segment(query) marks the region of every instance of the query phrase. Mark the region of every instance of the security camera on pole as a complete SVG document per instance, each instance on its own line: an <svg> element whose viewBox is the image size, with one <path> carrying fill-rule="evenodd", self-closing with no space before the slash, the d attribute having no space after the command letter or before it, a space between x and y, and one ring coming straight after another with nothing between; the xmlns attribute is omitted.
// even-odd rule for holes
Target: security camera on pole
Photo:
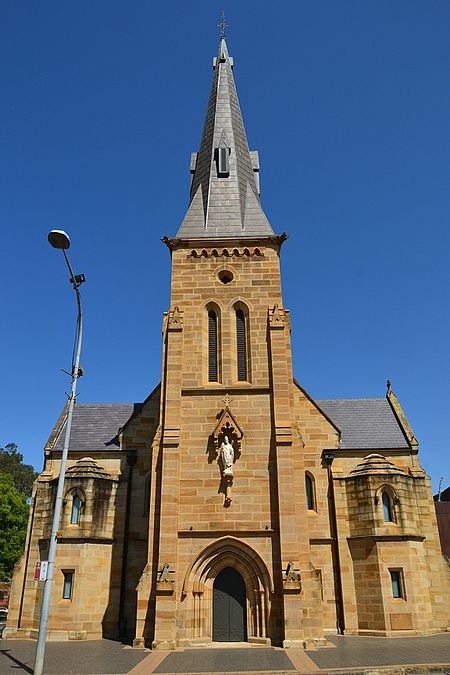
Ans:
<svg viewBox="0 0 450 675"><path fill-rule="evenodd" d="M73 286L76 296L78 312L75 357L71 374L72 382L65 433L64 445L62 453L55 506L49 545L46 577L44 581L44 586L39 626L39 630L34 667L34 675L41 675L43 670L49 609L50 603L58 533L61 511L66 467L72 422L73 411L76 395L77 380L83 374L79 366L82 340L82 311L79 287L85 280L84 274L74 275L66 251L70 245L70 238L63 230L52 230L48 236L49 243L55 248L62 250L70 275L70 282Z"/></svg>

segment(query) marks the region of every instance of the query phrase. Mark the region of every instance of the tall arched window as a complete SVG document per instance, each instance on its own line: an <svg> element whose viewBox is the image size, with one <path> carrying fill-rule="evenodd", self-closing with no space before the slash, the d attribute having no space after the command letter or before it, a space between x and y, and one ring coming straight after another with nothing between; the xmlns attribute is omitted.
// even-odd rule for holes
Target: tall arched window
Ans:
<svg viewBox="0 0 450 675"><path fill-rule="evenodd" d="M307 503L307 510L315 510L315 504L314 485L313 478L308 474L306 474L305 477L306 499Z"/></svg>
<svg viewBox="0 0 450 675"><path fill-rule="evenodd" d="M218 382L218 328L217 313L211 308L208 312L208 380L214 382Z"/></svg>
<svg viewBox="0 0 450 675"><path fill-rule="evenodd" d="M80 514L81 500L79 495L75 494L73 497L72 502L72 507L71 511L70 524L79 524Z"/></svg>
<svg viewBox="0 0 450 675"><path fill-rule="evenodd" d="M383 516L385 522L393 522L393 511L392 506L391 499L389 495L386 491L383 491L382 496Z"/></svg>
<svg viewBox="0 0 450 675"><path fill-rule="evenodd" d="M244 312L240 307L236 311L236 328L237 350L237 369L238 381L248 381L247 355L246 320Z"/></svg>

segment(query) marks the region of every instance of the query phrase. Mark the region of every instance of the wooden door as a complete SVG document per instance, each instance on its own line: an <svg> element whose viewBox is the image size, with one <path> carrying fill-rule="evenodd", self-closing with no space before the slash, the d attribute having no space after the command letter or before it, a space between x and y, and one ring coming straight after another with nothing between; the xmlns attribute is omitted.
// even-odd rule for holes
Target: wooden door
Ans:
<svg viewBox="0 0 450 675"><path fill-rule="evenodd" d="M246 593L245 584L243 579L239 572L231 567L225 567L217 576L214 583L213 592L213 641L232 642L242 642L246 640Z"/></svg>

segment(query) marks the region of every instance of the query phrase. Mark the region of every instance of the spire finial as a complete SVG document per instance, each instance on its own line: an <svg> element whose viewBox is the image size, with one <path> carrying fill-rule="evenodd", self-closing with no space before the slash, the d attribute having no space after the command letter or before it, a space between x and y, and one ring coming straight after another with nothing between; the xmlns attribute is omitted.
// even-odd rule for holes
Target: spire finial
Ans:
<svg viewBox="0 0 450 675"><path fill-rule="evenodd" d="M220 24L217 25L220 29L220 38L223 39L225 38L225 31L228 26L225 19L225 15L224 11L222 11Z"/></svg>

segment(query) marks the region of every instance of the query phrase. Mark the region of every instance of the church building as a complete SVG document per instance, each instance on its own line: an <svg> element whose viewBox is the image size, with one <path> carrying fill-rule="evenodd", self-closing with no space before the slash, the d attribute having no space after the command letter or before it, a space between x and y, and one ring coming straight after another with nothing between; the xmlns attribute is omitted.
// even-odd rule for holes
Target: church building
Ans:
<svg viewBox="0 0 450 675"><path fill-rule="evenodd" d="M208 645L212 642L244 642L293 647L324 644L327 634L339 632L352 635L420 635L448 630L450 613L450 564L441 552L430 480L420 465L416 438L389 384L385 399L312 400L292 372L289 310L284 307L280 277L280 254L287 235L275 233L260 204L258 152L249 150L233 74L233 63L223 36L213 66L212 86L199 150L191 155L190 204L176 235L162 238L170 253L172 268L170 300L162 321L162 379L144 402L136 404L79 404L75 406L53 583L48 639L128 639L136 647L170 648ZM67 414L66 404L45 447L44 469L35 483L25 552L15 571L6 637L37 637L43 583L34 579L36 561L46 560Z"/></svg>

